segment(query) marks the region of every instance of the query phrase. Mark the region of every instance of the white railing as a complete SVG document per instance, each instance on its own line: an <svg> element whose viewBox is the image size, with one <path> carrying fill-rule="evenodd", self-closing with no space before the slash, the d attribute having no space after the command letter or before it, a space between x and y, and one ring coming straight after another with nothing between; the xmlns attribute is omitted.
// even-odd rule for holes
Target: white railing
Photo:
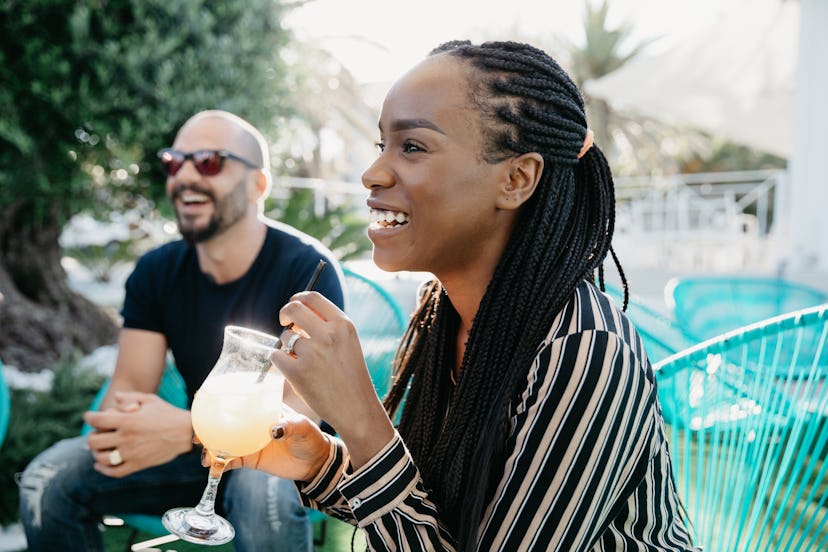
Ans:
<svg viewBox="0 0 828 552"><path fill-rule="evenodd" d="M678 270L732 271L773 269L775 261L776 230L781 214L781 197L784 193L785 171L775 170L670 175L662 177L616 178L617 212L616 249L624 252L626 262L636 266Z"/></svg>
<svg viewBox="0 0 828 552"><path fill-rule="evenodd" d="M270 196L276 199L288 199L291 189L309 189L314 191L314 211L317 216L323 216L330 206L348 206L353 208L356 213L363 212L367 222L368 218L368 209L365 202L368 192L360 183L355 182L337 181L318 178L306 178L283 176L276 176L274 180Z"/></svg>
<svg viewBox="0 0 828 552"><path fill-rule="evenodd" d="M775 262L775 233L780 214L786 172L781 170L765 170L616 178L616 236L614 242L616 251L623 255L625 265L642 268L648 267L672 270L736 270L773 268L769 263ZM315 191L315 210L322 215L328 205L352 205L355 211L364 211L367 219L367 209L364 202L367 192L359 183L290 177L276 177L272 195L284 199L292 188L311 189Z"/></svg>

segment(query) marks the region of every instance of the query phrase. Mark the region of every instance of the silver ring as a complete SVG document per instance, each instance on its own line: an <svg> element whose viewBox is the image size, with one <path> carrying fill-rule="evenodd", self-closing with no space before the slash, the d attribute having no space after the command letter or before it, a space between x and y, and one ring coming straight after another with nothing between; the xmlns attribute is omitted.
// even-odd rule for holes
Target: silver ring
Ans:
<svg viewBox="0 0 828 552"><path fill-rule="evenodd" d="M123 463L124 461L120 453L117 449L113 449L109 454L109 462L111 466L117 466Z"/></svg>
<svg viewBox="0 0 828 552"><path fill-rule="evenodd" d="M294 347L298 339L300 339L301 335L295 332L290 338L287 343L287 345L285 349L286 353L293 355L294 354Z"/></svg>

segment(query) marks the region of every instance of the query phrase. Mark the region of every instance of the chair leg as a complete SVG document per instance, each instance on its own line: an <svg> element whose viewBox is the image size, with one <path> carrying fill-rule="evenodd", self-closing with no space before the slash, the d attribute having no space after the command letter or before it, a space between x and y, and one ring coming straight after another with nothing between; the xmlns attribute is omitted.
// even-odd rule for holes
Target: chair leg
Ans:
<svg viewBox="0 0 828 552"><path fill-rule="evenodd" d="M131 552L133 544L134 544L137 538L139 531L137 528L132 528L125 547L125 552Z"/></svg>
<svg viewBox="0 0 828 552"><path fill-rule="evenodd" d="M320 546L324 545L326 539L327 523L327 519L324 519L316 525L319 525L319 535L314 535L313 542L314 546Z"/></svg>

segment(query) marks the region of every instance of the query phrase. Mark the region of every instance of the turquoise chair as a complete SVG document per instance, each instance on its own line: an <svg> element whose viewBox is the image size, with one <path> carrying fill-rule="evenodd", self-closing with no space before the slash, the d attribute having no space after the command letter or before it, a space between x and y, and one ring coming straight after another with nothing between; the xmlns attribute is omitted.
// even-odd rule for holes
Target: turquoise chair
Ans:
<svg viewBox="0 0 828 552"><path fill-rule="evenodd" d="M678 491L688 513L695 542L706 549L733 552L773 551L798 552L828 550L828 335L828 303L778 316L732 331L699 344L654 364L661 404L664 410Z"/></svg>
<svg viewBox="0 0 828 552"><path fill-rule="evenodd" d="M168 535L169 533L161 522L160 516L134 513L116 513L105 517L104 524L110 526L129 526L132 530L127 543L127 551L132 547L139 532L143 532L156 536ZM163 399L175 406L181 408L188 408L186 385L182 377L171 361L168 360L157 394ZM111 381L107 380L98 392L89 409L97 411ZM80 434L86 435L93 429L85 423Z"/></svg>
<svg viewBox="0 0 828 552"><path fill-rule="evenodd" d="M740 327L796 310L828 302L828 293L797 283L778 278L751 276L695 276L670 279L665 288L665 299L677 323L683 327L692 335L705 340Z"/></svg>
<svg viewBox="0 0 828 552"><path fill-rule="evenodd" d="M354 323L360 338L367 366L378 395L381 399L386 395L390 387L392 372L392 363L401 338L407 326L407 318L397 300L382 286L365 276L343 267L343 272L345 277L346 303L345 312Z"/></svg>
<svg viewBox="0 0 828 552"><path fill-rule="evenodd" d="M676 322L649 305L638 297L632 296L629 301L625 314L635 326L644 343L649 360L654 363L698 343L700 340ZM623 305L623 293L617 288L608 284L604 286L607 293L619 307Z"/></svg>
<svg viewBox="0 0 828 552"><path fill-rule="evenodd" d="M9 389L4 378L2 361L0 361L0 447L2 447L6 434L10 417L10 396Z"/></svg>

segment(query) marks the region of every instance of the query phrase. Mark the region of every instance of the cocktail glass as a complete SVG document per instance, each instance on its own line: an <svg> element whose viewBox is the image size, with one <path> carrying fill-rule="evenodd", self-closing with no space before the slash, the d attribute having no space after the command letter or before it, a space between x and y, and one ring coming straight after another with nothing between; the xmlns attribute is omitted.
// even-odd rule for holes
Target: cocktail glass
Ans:
<svg viewBox="0 0 828 552"><path fill-rule="evenodd" d="M187 541L199 544L220 545L233 539L236 531L227 520L216 514L214 509L217 489L226 464L235 458L251 454L263 448L271 440L271 428L281 415L284 377L269 361L271 350L279 346L279 338L254 330L232 325L225 328L222 351L215 365L195 395L191 410L192 423L195 433L202 444L213 455L207 485L198 506L171 509L162 516L162 523L172 533Z"/></svg>

